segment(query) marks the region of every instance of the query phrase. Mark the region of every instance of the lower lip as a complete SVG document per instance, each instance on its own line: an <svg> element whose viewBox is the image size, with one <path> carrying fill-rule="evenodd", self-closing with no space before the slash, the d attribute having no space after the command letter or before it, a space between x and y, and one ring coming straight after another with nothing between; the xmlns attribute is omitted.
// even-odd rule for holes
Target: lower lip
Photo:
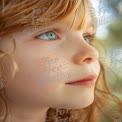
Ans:
<svg viewBox="0 0 122 122"><path fill-rule="evenodd" d="M81 86L94 86L95 85L95 81L94 80L91 80L87 81L80 81L82 82L78 81L80 82L67 83L66 84L66 85L70 85Z"/></svg>

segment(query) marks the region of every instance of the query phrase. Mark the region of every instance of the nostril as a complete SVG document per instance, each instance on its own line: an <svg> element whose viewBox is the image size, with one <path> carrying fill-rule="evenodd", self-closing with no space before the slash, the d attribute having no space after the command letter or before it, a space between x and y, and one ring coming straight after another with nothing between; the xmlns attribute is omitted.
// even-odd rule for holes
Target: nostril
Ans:
<svg viewBox="0 0 122 122"><path fill-rule="evenodd" d="M83 62L89 63L92 62L92 58L86 58L86 60L85 58Z"/></svg>

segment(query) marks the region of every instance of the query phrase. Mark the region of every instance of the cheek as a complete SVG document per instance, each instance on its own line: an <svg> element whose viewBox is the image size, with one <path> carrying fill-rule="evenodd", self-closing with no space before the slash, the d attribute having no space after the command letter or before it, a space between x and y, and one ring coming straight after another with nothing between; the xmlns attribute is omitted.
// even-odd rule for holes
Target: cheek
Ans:
<svg viewBox="0 0 122 122"><path fill-rule="evenodd" d="M31 68L36 70L33 70L33 72L29 74L33 74L33 76L35 80L33 81L32 82L33 86L35 86L38 91L46 92L50 92L50 91L55 89L56 88L58 84L56 83L58 82L52 79L55 79L56 74L55 72L56 68L55 68L56 66L54 62L51 64L51 61L50 64L48 64L49 62L48 63L45 61L40 60L40 61L37 62L35 66L36 67Z"/></svg>
<svg viewBox="0 0 122 122"><path fill-rule="evenodd" d="M48 58L50 57L46 58L43 58L39 59L35 69L37 69L37 71L36 71L38 74L38 79L36 81L36 86L39 88L37 88L38 90L41 86L41 91L48 92L54 91L55 90L62 86L60 83L60 81L64 79L66 76L65 77L63 73L64 73L66 69L67 71L69 67L67 65L67 63L66 63L60 59L56 57L52 58L53 57Z"/></svg>

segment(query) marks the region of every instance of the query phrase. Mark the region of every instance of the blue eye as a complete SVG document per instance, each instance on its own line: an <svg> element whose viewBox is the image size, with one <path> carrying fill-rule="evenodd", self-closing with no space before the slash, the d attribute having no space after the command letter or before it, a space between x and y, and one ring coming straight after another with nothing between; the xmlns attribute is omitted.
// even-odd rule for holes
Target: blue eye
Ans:
<svg viewBox="0 0 122 122"><path fill-rule="evenodd" d="M88 43L90 42L90 38L88 36L84 36L84 40Z"/></svg>
<svg viewBox="0 0 122 122"><path fill-rule="evenodd" d="M50 31L45 33L44 33L36 37L44 40L56 40L57 38L57 36L54 32Z"/></svg>
<svg viewBox="0 0 122 122"><path fill-rule="evenodd" d="M85 36L83 37L86 42L90 44L94 41L92 40L94 40L92 35L87 35L89 36Z"/></svg>

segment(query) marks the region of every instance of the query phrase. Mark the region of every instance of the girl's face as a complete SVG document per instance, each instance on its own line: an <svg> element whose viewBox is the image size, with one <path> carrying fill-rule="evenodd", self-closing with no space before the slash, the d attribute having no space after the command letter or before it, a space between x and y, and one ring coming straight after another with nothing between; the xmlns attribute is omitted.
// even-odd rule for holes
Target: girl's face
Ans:
<svg viewBox="0 0 122 122"><path fill-rule="evenodd" d="M90 44L91 38L90 36L93 35L94 31L92 19L87 12L87 16L84 27L80 30L76 29L80 26L81 19L78 19L83 15L80 11L82 10L78 9L75 21L71 31L69 31L75 15L75 12L66 19L66 21L58 23L52 26L52 28L43 31L37 30L31 31L27 28L26 31L20 31L12 34L16 41L16 50L13 56L19 68L16 74L14 79L9 81L6 87L6 90L9 100L17 104L23 104L32 106L43 107L66 108L76 109L83 108L89 105L93 102L94 98L94 91L95 85L86 85L88 86L80 85L70 85L66 84L67 82L76 81L81 79L92 74L97 75L94 81L95 83L100 71L100 67L98 59L98 51ZM12 49L12 44L10 47L10 39L9 37L5 39L5 45Z"/></svg>

